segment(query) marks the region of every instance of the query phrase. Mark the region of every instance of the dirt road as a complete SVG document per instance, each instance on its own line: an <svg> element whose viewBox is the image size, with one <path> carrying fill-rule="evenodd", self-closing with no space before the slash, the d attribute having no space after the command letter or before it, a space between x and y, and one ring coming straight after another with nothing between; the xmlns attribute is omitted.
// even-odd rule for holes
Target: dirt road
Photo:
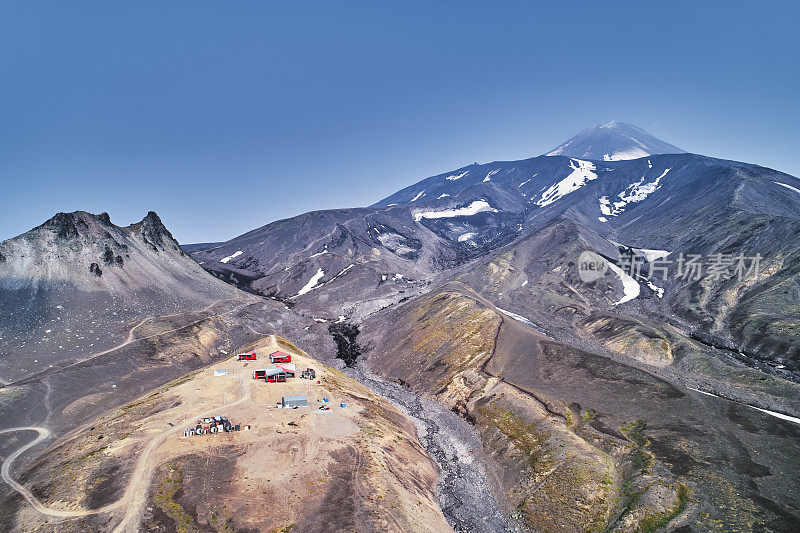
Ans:
<svg viewBox="0 0 800 533"><path fill-rule="evenodd" d="M153 439L143 451L137 460L124 496L120 501L125 500L122 505L127 504L124 517L113 531L117 533L125 531L137 531L138 518L146 504L148 496L148 488L150 484L153 471L158 465L150 461L150 456L169 436L180 432L185 429L182 425L178 425L165 431ZM245 379L245 368L240 368L239 379L242 395L239 399L221 406L211 408L203 412L192 415L191 418L202 418L209 415L213 412L230 408L248 401L251 399L250 380Z"/></svg>
<svg viewBox="0 0 800 533"><path fill-rule="evenodd" d="M181 427L170 428L154 438L142 452L135 464L134 469L123 497L115 502L93 510L77 511L67 511L47 507L40 501L25 487L14 480L10 474L13 463L23 453L47 440L51 434L49 428L36 426L22 426L0 430L0 434L34 431L39 435L33 440L14 451L3 461L0 473L3 480L18 493L38 512L47 516L59 518L73 518L99 514L116 510L125 506L129 507L122 521L114 531L136 530L135 523L130 527L131 519L141 511L141 506L146 500L149 475L154 467L149 461L150 456L167 437L181 430ZM113 348L92 355L72 363L74 365L120 349L125 346L150 337L134 337L135 330L150 320L176 315L149 316L131 328L125 341ZM194 416L201 418L218 409L232 407L250 399L250 390L244 379L244 368L239 375L242 397L223 406L207 410ZM186 325L167 332L168 333L180 330L207 319L234 313L243 307L255 303L256 299L249 300L226 312L205 317ZM200 311L205 312L226 299L216 301Z"/></svg>
<svg viewBox="0 0 800 533"><path fill-rule="evenodd" d="M174 329L143 337L135 337L134 332L146 323L157 318L168 318L181 315L182 313L147 317L130 329L126 340L118 345L111 348L85 357L74 361L68 365L57 370L62 370L83 363L115 351L133 343L157 337L161 337L193 326L208 319L230 315L244 307L260 300L254 298L247 300L243 303L228 311L204 317ZM209 311L213 307L223 302L233 300L239 300L239 298L230 298L218 300L199 311L201 313Z"/></svg>
<svg viewBox="0 0 800 533"><path fill-rule="evenodd" d="M177 426L166 430L153 438L137 459L124 495L117 501L96 509L81 511L67 511L51 508L44 505L25 487L14 480L10 474L10 469L15 459L27 450L45 441L50 435L50 431L45 427L27 426L0 430L0 434L28 431L38 432L37 438L14 451L3 463L0 472L4 481L26 499L37 512L48 516L60 518L74 518L109 512L128 506L121 522L114 530L116 532L137 530L134 518L138 516L147 498L147 490L153 470L156 466L150 460L151 455L167 437L184 430L183 426ZM211 408L203 412L192 415L192 418L201 418L221 409L226 409L250 400L249 381L244 380L245 369L241 368L239 376L242 397L222 406Z"/></svg>

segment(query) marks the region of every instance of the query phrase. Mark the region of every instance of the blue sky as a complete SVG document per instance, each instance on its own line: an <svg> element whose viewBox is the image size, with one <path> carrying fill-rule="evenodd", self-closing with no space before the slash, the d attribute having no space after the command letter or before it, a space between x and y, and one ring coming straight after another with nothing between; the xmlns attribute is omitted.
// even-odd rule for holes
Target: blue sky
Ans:
<svg viewBox="0 0 800 533"><path fill-rule="evenodd" d="M794 26L800 15L795 3L675 2L295 2L143 1L132 2L4 1L0 10L0 240L24 232L59 211L108 211L116 224L129 224L155 209L181 243L224 240L274 220L317 209L366 205L422 178L471 163L524 158L543 153L586 126L615 119L633 123L688 151L756 163L800 176L800 105L798 101L800 38Z"/></svg>

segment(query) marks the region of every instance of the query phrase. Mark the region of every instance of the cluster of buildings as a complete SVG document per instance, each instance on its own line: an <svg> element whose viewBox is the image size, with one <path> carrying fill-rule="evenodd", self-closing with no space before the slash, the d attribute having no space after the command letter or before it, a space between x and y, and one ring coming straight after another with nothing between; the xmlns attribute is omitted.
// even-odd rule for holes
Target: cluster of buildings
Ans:
<svg viewBox="0 0 800 533"><path fill-rule="evenodd" d="M275 351L268 355L271 366L264 368L258 368L253 371L253 379L262 379L266 382L285 382L289 378L295 378L299 372L296 365L292 360L292 355L282 351ZM306 396L284 396L277 407L288 408L304 407L308 405L308 400ZM238 354L238 361L257 360L257 355L255 351ZM316 371L312 368L306 368L300 374L301 379L316 379Z"/></svg>
<svg viewBox="0 0 800 533"><path fill-rule="evenodd" d="M267 382L284 382L289 378L296 377L298 370L290 354L280 351L276 351L268 355L272 367L254 369L253 374L253 379L263 379ZM183 436L208 435L242 430L247 431L251 429L248 425L242 427L233 424L224 416L215 416L200 418L195 427L186 428ZM295 408L308 406L308 396L284 396L276 407L285 408ZM242 361L259 360L255 350L249 352L237 354L237 360ZM314 368L307 368L300 373L300 377L306 379L316 379L316 374ZM216 369L213 375L218 376L228 375L228 371L224 369Z"/></svg>
<svg viewBox="0 0 800 533"><path fill-rule="evenodd" d="M263 379L267 382L284 382L289 378L295 378L298 372L296 364L291 361L291 355L281 351L277 351L270 354L269 357L272 366L253 370L253 379ZM301 378L314 379L316 376L314 369L309 368L301 372ZM251 352L244 354L239 354L239 360L251 360L256 358L255 352Z"/></svg>

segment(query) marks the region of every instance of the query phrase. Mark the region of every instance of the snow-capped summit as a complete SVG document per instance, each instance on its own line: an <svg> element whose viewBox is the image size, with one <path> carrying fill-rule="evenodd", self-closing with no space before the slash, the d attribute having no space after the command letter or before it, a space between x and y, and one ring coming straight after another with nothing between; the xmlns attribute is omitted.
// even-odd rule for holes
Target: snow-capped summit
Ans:
<svg viewBox="0 0 800 533"><path fill-rule="evenodd" d="M635 125L616 121L612 121L605 124L592 126L582 131L546 154L547 156L562 155L582 159L611 161L636 159L651 155L685 153L684 151L653 136Z"/></svg>

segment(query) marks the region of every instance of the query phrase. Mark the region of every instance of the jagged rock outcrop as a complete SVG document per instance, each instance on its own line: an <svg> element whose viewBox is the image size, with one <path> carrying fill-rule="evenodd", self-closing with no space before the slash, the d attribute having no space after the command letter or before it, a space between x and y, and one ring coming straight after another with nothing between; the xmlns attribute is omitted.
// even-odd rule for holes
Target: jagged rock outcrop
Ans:
<svg viewBox="0 0 800 533"><path fill-rule="evenodd" d="M127 226L115 226L106 212L99 215L79 211L71 213L59 213L41 225L19 236L0 243L0 306L0 374L13 377L15 366L27 368L49 364L72 352L91 352L105 340L114 341L108 332L117 330L130 321L141 317L204 307L217 300L236 296L237 290L211 276L186 255L155 213L151 212L140 222ZM24 362L13 355L22 347L28 356Z"/></svg>

